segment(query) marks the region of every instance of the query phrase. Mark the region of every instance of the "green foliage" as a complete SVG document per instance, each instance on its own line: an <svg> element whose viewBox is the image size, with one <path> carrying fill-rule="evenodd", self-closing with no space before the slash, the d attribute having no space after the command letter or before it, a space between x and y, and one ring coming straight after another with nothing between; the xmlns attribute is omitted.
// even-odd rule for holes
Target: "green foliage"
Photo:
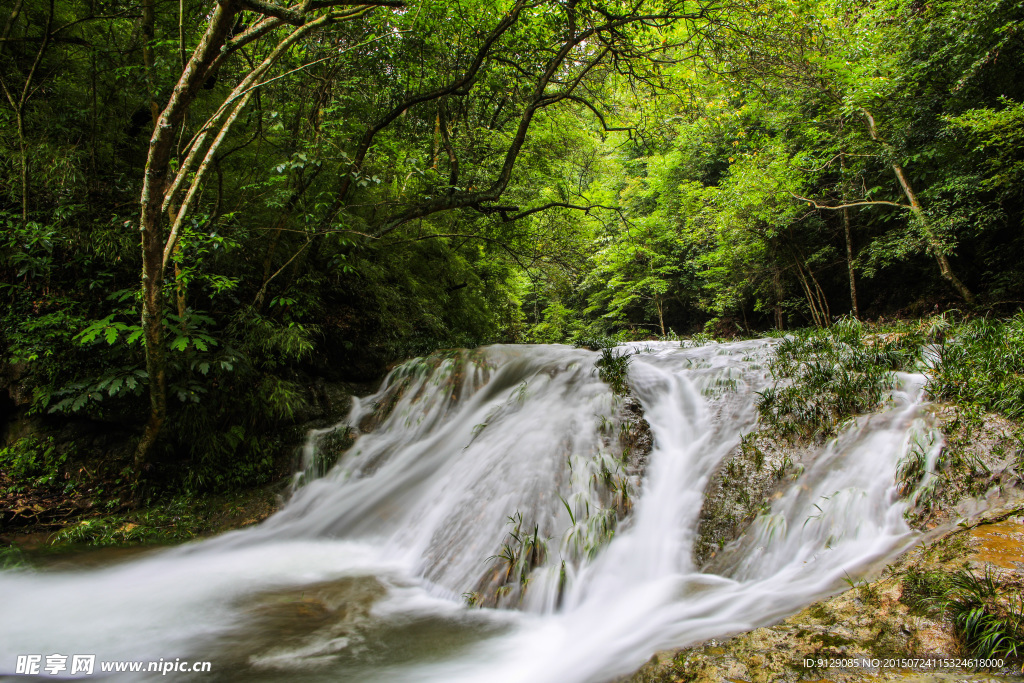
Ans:
<svg viewBox="0 0 1024 683"><path fill-rule="evenodd" d="M986 565L984 572L980 577L967 568L948 573L935 571L910 573L904 581L905 595L903 599L916 609L948 616L962 641L965 651L972 657L980 659L1008 658L1016 661L1024 657L1024 599L1019 595L1012 595L999 585L990 565Z"/></svg>
<svg viewBox="0 0 1024 683"><path fill-rule="evenodd" d="M623 396L629 392L628 377L628 368L633 354L628 351L618 352L615 347L603 347L601 351L601 357L594 363L598 370L598 376L609 385L613 393Z"/></svg>
<svg viewBox="0 0 1024 683"><path fill-rule="evenodd" d="M1024 180L1024 158L1021 158L1020 150L1024 145L1024 102L1015 102L1005 97L1000 97L999 108L982 108L969 110L958 116L947 118L950 124L968 131L978 147L974 149L986 157L985 165L990 174L985 180L986 185L994 189L1008 189Z"/></svg>
<svg viewBox="0 0 1024 683"><path fill-rule="evenodd" d="M191 539L203 528L203 521L195 512L195 501L185 496L179 496L164 506L130 513L85 519L58 532L49 545L56 547L83 545L94 546L114 546L175 543Z"/></svg>
<svg viewBox="0 0 1024 683"><path fill-rule="evenodd" d="M24 554L17 546L11 545L0 545L0 571L7 571L23 569L27 569L31 566Z"/></svg>
<svg viewBox="0 0 1024 683"><path fill-rule="evenodd" d="M998 311L1024 298L1022 79L1021 5L1008 0L856 3L834 0L794 3L777 0L743 8L710 3L696 22L629 21L573 46L564 42L580 28L637 11L667 12L680 3L528 3L506 31L488 38L510 7L488 0L456 14L443 2L428 0L329 25L288 51L262 76L258 94L227 134L166 263L164 328L170 403L162 471L184 473L192 488L237 486L273 477L274 433L306 415L305 377L325 373L368 382L396 360L444 348L496 342L575 342L599 350L619 342L707 330L720 337L804 325L826 327L851 306L851 277L856 281L862 314L922 313L957 297L934 264L945 253L962 280ZM180 76L177 38L154 42L152 68L139 57L138 3L104 14L82 0L55 3L25 0L12 15L0 62L4 90L28 99L0 102L0 351L34 399L34 412L126 423L143 422L149 385L139 318L138 200L151 130L150 99L162 106ZM780 384L767 412L799 431L826 432L839 415L866 410L885 393L883 376L862 364L894 365L875 345L801 364L779 375L820 389L799 396ZM966 350L994 344L950 330L926 332L929 341L947 341L934 390L1016 415L1022 410L1019 361L1010 347L1004 361L975 361ZM235 54L208 79L177 132L184 148L252 68ZM207 10L191 0L184 5L184 47L195 45L206 28ZM250 55L264 55L293 28L282 23L245 48ZM893 164L903 168L923 207L913 219ZM569 49L554 81L536 90L557 45ZM156 12L155 36L178 36L176 12ZM624 370L608 359L608 382L624 387ZM483 49L487 56L469 82L457 84ZM61 27L58 39L40 40L50 24ZM813 414L793 418L803 398ZM818 208L853 202L848 213Z"/></svg>
<svg viewBox="0 0 1024 683"><path fill-rule="evenodd" d="M1003 321L980 318L959 325L946 335L944 343L939 347L938 359L928 385L930 392L938 398L973 404L1017 418L1024 417L1024 313L1019 313L1013 317Z"/></svg>
<svg viewBox="0 0 1024 683"><path fill-rule="evenodd" d="M798 331L782 339L769 366L776 384L759 393L758 408L761 418L782 437L823 438L834 434L839 424L850 416L872 411L880 405L894 386L894 371L912 369L921 356L920 339L907 335L879 335L867 340L862 328L855 320L845 319L831 328Z"/></svg>
<svg viewBox="0 0 1024 683"><path fill-rule="evenodd" d="M58 451L52 437L40 438L36 436L27 436L0 450L0 466L14 481L13 487L16 492L28 488L62 488L64 493L68 493L74 489L74 482L64 482L61 476L68 456L68 450Z"/></svg>

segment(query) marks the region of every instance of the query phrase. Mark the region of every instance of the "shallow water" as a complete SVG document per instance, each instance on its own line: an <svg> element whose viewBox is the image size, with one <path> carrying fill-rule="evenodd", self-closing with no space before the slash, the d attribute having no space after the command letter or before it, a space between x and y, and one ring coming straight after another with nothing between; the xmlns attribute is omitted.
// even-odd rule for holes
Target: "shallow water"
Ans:
<svg viewBox="0 0 1024 683"><path fill-rule="evenodd" d="M288 505L262 525L102 568L0 574L0 673L13 673L17 654L96 654L99 661L208 660L213 672L193 675L196 680L279 680L605 683L634 670L658 650L734 633L771 622L845 586L844 577L858 575L912 541L893 482L897 462L924 425L920 408L923 377L904 373L885 411L860 419L817 455L740 541L729 548L720 575L702 574L691 558L704 487L720 461L756 423L755 392L770 384L764 368L773 342L763 339L687 349L675 343L636 343L628 377L652 428L655 446L644 472L621 461L618 402L594 371L595 352L561 346L496 346L413 361L395 370L376 395L357 401L345 422L359 438L333 469L318 478L314 461L331 432L315 432L305 453L309 465ZM468 607L467 600L497 605L502 609Z"/></svg>

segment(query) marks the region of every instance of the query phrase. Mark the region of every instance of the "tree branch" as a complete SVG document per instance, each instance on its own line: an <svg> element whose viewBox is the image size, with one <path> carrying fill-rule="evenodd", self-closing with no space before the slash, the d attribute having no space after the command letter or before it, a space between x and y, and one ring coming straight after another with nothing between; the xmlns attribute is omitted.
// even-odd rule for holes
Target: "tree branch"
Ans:
<svg viewBox="0 0 1024 683"><path fill-rule="evenodd" d="M837 210L862 206L880 205L906 209L912 209L912 207L901 203L882 200L865 200L837 205L832 205L822 204L812 199L800 196L791 192L789 193L796 199L805 202L817 209L832 210Z"/></svg>
<svg viewBox="0 0 1024 683"><path fill-rule="evenodd" d="M609 127L602 113L590 102L584 98L574 95L567 95L565 99L576 102L585 106L598 118L605 132L622 131L628 131L635 130L635 127Z"/></svg>
<svg viewBox="0 0 1024 683"><path fill-rule="evenodd" d="M297 26L301 26L305 23L306 19L305 13L291 8L286 8L264 0L240 0L240 4L244 8L269 17L273 17L279 19L284 22Z"/></svg>
<svg viewBox="0 0 1024 683"><path fill-rule="evenodd" d="M595 205L583 206L571 204L564 202L551 202L541 206L526 210L510 217L503 217L505 222L510 222L519 220L533 214L557 207L583 211L588 216L593 209L602 209L621 212L621 208L602 205Z"/></svg>

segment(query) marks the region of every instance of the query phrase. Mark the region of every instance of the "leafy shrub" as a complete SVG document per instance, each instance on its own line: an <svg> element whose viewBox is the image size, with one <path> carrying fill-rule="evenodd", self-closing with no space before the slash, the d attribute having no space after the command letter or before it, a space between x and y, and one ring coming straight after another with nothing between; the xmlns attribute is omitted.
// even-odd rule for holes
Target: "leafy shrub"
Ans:
<svg viewBox="0 0 1024 683"><path fill-rule="evenodd" d="M15 482L14 487L19 490L28 487L38 488L43 487L52 487L61 481L61 469L67 459L67 451L59 452L52 438L41 439L35 436L27 436L17 441L9 447L0 449L0 466ZM65 492L69 492L75 486L70 482L65 485Z"/></svg>

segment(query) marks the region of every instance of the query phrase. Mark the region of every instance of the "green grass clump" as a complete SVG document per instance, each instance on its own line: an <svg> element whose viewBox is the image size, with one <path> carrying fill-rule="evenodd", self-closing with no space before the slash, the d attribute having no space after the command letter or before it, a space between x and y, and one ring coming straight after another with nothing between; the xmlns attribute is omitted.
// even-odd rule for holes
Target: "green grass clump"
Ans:
<svg viewBox="0 0 1024 683"><path fill-rule="evenodd" d="M956 326L939 347L938 360L928 389L935 397L962 403L972 403L1017 419L1024 418L1024 311L1007 320L976 319Z"/></svg>
<svg viewBox="0 0 1024 683"><path fill-rule="evenodd" d="M628 367L632 356L629 352L617 353L614 348L608 347L601 350L601 358L595 362L600 379L608 384L616 395L626 395L629 390L627 380Z"/></svg>
<svg viewBox="0 0 1024 683"><path fill-rule="evenodd" d="M509 530L498 554L486 559L495 560L505 564L505 570L504 585L516 581L525 587L532 570L543 563L547 555L547 547L546 540L539 537L539 526L535 524L532 533L523 527L523 518L521 512L517 511L514 515L507 517L507 524L513 528Z"/></svg>
<svg viewBox="0 0 1024 683"><path fill-rule="evenodd" d="M921 337L908 333L867 337L860 323L851 319L844 319L831 328L798 331L784 338L776 348L776 355L769 366L776 383L759 394L758 409L763 420L779 435L787 438L802 437L826 437L834 434L838 425L848 417L877 409L895 384L894 371L913 369L921 355Z"/></svg>
<svg viewBox="0 0 1024 683"><path fill-rule="evenodd" d="M30 565L23 552L17 546L11 545L0 545L0 571L23 569L28 569Z"/></svg>
<svg viewBox="0 0 1024 683"><path fill-rule="evenodd" d="M966 568L949 573L935 571L910 573L904 581L904 601L919 611L948 616L966 651L973 657L981 659L1007 658L1020 659L1024 654L1024 601L1019 594L1014 597L1004 596L1005 592L997 583L990 566L979 576Z"/></svg>
<svg viewBox="0 0 1024 683"><path fill-rule="evenodd" d="M951 573L935 570L926 571L915 567L906 572L902 579L902 592L901 601L909 607L914 613L932 616L938 616L941 612L941 607L936 601L951 589Z"/></svg>
<svg viewBox="0 0 1024 683"><path fill-rule="evenodd" d="M930 433L913 436L906 453L899 460L895 476L895 481L899 495L905 498L913 495L913 505L930 511L938 502L937 497L942 478L935 475L945 467L945 451L941 450L932 466L934 471L928 471L928 456L937 444L937 435Z"/></svg>
<svg viewBox="0 0 1024 683"><path fill-rule="evenodd" d="M616 346L619 342L614 338L609 336L593 335L579 337L573 340L573 345L577 348L583 348L594 351L599 351Z"/></svg>
<svg viewBox="0 0 1024 683"><path fill-rule="evenodd" d="M700 332L692 335L688 338L679 340L681 348L697 348L721 341L717 339L709 333L704 332Z"/></svg>

